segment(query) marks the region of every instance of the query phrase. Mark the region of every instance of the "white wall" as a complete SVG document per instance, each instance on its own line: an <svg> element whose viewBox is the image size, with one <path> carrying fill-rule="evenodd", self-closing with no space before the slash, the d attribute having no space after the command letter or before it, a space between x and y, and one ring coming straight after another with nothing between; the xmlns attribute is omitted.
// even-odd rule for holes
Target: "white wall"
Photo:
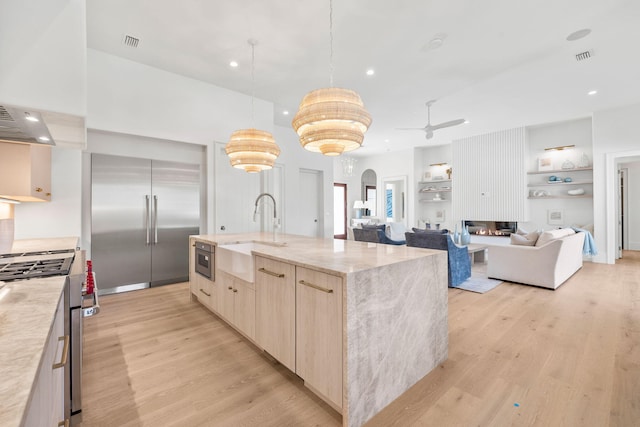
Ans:
<svg viewBox="0 0 640 427"><path fill-rule="evenodd" d="M453 155L453 168L456 172L452 176L453 192L452 196L453 214L456 219L510 221L528 221L526 160L527 156L526 143L526 133L524 128L515 128L453 141L452 145Z"/></svg>
<svg viewBox="0 0 640 427"><path fill-rule="evenodd" d="M25 0L0 0L0 103L4 103L82 116L86 115L86 23L85 0L49 0L45 1Z"/></svg>
<svg viewBox="0 0 640 427"><path fill-rule="evenodd" d="M253 127L273 132L273 104L256 98L254 105L254 121L251 120L251 97L206 83L151 67L92 49L88 49L88 80L89 90L87 128L207 145L213 141L226 142L234 130Z"/></svg>
<svg viewBox="0 0 640 427"><path fill-rule="evenodd" d="M616 225L615 205L617 174L616 162L621 159L640 155L640 136L637 129L637 120L640 115L640 104L636 104L619 108L595 112L593 116L594 207L594 235L600 254L593 260L597 262L615 263Z"/></svg>

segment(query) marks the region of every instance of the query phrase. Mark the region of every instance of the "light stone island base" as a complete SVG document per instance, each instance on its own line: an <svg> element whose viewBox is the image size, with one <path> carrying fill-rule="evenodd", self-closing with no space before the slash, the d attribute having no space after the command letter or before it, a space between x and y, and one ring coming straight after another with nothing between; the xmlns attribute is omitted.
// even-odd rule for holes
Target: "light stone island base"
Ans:
<svg viewBox="0 0 640 427"><path fill-rule="evenodd" d="M346 377L344 392L346 397L343 412L343 426L361 426L446 359L448 355L448 312L446 255L443 251L442 256L434 256L407 261L349 274L347 280L344 319L346 356L344 360L344 370Z"/></svg>

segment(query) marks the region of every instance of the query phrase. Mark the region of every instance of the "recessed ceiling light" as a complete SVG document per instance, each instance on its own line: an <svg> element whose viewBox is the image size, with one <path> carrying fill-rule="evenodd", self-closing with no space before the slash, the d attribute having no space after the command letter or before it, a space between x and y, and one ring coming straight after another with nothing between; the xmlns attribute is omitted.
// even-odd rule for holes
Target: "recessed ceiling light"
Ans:
<svg viewBox="0 0 640 427"><path fill-rule="evenodd" d="M596 90L592 90L588 92L588 95L594 95L598 93L598 91Z"/></svg>
<svg viewBox="0 0 640 427"><path fill-rule="evenodd" d="M31 113L25 112L25 119L32 122L39 122L38 118L35 117L30 114Z"/></svg>
<svg viewBox="0 0 640 427"><path fill-rule="evenodd" d="M389 139L385 139L384 142L387 143L389 142Z"/></svg>
<svg viewBox="0 0 640 427"><path fill-rule="evenodd" d="M469 120L466 120L462 123L467 124L471 123L470 122Z"/></svg>
<svg viewBox="0 0 640 427"><path fill-rule="evenodd" d="M578 40L585 37L589 35L591 31L590 29L582 29L577 31L576 31L568 35L566 38L567 41L573 41Z"/></svg>
<svg viewBox="0 0 640 427"><path fill-rule="evenodd" d="M281 113L284 115L289 115L289 111L287 110L285 110Z"/></svg>
<svg viewBox="0 0 640 427"><path fill-rule="evenodd" d="M237 61L231 61L229 64L230 67L235 68L239 66L237 65L239 65Z"/></svg>
<svg viewBox="0 0 640 427"><path fill-rule="evenodd" d="M51 141L50 140L49 138L45 136L40 136L42 137L38 137L39 140L47 142L47 141Z"/></svg>
<svg viewBox="0 0 640 427"><path fill-rule="evenodd" d="M372 76L376 73L375 72L373 69L368 69L366 72L366 75L371 76Z"/></svg>

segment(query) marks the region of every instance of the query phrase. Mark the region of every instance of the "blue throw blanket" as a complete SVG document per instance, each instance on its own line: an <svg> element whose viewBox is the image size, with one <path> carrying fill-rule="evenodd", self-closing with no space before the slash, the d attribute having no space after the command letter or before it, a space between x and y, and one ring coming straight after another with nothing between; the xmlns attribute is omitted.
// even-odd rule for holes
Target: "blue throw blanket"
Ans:
<svg viewBox="0 0 640 427"><path fill-rule="evenodd" d="M581 232L585 233L585 238L583 248L583 255L587 255L594 256L598 254L598 251L594 241L593 237L589 231L583 229L572 227L575 232Z"/></svg>

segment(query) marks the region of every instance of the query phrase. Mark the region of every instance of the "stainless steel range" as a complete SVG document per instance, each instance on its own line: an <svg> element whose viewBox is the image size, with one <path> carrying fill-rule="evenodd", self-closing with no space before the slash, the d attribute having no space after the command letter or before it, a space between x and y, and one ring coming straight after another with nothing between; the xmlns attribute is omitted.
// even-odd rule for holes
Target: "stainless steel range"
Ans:
<svg viewBox="0 0 640 427"><path fill-rule="evenodd" d="M65 333L71 337L69 347L71 356L65 369L65 417L71 420L72 426L81 421L82 347L82 318L99 313L99 307L97 297L97 288L93 294L85 295L85 252L68 248L66 250L52 250L5 254L0 254L0 282L23 280L54 276L67 276L64 299L65 303Z"/></svg>
<svg viewBox="0 0 640 427"><path fill-rule="evenodd" d="M43 277L65 275L69 273L76 251L72 249L56 250L29 252L6 254L0 254L0 281L7 281L29 279L39 277Z"/></svg>

